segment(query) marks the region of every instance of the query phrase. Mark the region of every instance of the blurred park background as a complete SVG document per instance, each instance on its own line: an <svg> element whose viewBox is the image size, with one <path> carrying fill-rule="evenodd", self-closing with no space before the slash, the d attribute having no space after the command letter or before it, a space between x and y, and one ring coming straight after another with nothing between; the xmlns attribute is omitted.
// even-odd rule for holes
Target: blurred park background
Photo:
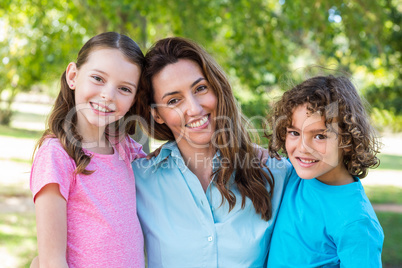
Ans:
<svg viewBox="0 0 402 268"><path fill-rule="evenodd" d="M270 103L285 90L304 79L318 73L349 75L361 94L371 106L369 112L373 123L383 138L384 147L380 155L381 165L366 178L363 183L370 199L376 206L378 216L385 233L383 260L385 267L402 267L402 215L400 207L402 203L402 30L402 0L351 0L347 1L303 0L149 0L145 1L131 0L98 1L90 0L0 0L0 267L29 267L29 262L36 254L36 240L34 211L29 188L29 175L33 148L45 126L45 122L53 101L59 90L59 79L68 63L75 60L79 49L92 36L105 31L117 31L133 38L145 52L156 40L169 36L181 36L193 39L203 46L217 61L227 73L242 111L250 118L257 129L261 129L263 117L269 110ZM151 141L151 150L159 144Z"/></svg>

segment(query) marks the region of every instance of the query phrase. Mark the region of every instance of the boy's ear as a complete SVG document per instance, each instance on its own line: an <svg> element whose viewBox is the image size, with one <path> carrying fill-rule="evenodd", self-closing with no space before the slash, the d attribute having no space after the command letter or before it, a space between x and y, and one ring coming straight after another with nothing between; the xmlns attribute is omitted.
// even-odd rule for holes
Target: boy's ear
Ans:
<svg viewBox="0 0 402 268"><path fill-rule="evenodd" d="M76 88L75 80L77 76L78 70L76 64L73 62L72 62L67 66L66 73L66 81L70 88L73 90Z"/></svg>
<svg viewBox="0 0 402 268"><path fill-rule="evenodd" d="M155 121L159 124L163 124L165 123L163 119L160 116L156 108L151 108L151 113Z"/></svg>
<svg viewBox="0 0 402 268"><path fill-rule="evenodd" d="M343 147L343 153L346 154L347 154L352 151L351 146L352 145L348 145L348 146Z"/></svg>

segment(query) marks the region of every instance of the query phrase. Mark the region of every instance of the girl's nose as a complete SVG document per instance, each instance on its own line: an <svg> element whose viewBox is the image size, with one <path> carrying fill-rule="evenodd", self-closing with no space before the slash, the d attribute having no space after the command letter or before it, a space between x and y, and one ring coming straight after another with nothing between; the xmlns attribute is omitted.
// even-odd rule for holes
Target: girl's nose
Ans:
<svg viewBox="0 0 402 268"><path fill-rule="evenodd" d="M101 91L100 95L103 100L108 101L113 100L115 92L114 88L111 86L104 86Z"/></svg>

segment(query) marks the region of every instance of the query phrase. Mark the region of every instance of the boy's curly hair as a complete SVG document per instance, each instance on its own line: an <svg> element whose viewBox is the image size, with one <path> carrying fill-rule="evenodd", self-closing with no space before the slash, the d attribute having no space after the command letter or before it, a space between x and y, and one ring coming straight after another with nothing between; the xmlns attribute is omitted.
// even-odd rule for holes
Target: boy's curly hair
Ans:
<svg viewBox="0 0 402 268"><path fill-rule="evenodd" d="M332 122L338 123L339 131L337 134L340 142L339 145L343 150L343 161L347 169L351 175L363 178L367 176L368 168L379 166L379 159L375 156L379 151L379 145L374 128L370 125L369 120L361 99L358 94L354 86L348 78L342 76L336 77L330 75L328 76L317 76L309 79L294 87L290 90L284 93L282 97L273 107L270 114L267 119L270 130L267 129L265 135L269 140L269 151L271 155L277 155L280 150L287 154L285 146L285 142L287 131L287 127L291 126L292 115L295 108L306 103L308 104L307 108L311 113L318 112L325 117L325 124L329 129Z"/></svg>

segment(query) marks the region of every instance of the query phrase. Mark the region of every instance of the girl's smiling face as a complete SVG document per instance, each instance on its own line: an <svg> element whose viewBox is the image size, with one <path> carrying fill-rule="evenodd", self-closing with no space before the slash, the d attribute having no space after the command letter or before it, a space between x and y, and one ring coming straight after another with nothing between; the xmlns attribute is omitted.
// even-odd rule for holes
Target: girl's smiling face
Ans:
<svg viewBox="0 0 402 268"><path fill-rule="evenodd" d="M343 151L339 146L338 135L329 129L325 124L325 118L317 112L312 114L307 108L307 103L294 108L292 116L292 122L291 126L287 128L286 141L285 143L287 154L299 177L303 179L309 179L316 178L324 183L332 185L338 185L348 183L354 180L347 170L343 163ZM338 126L336 122L331 126L337 131Z"/></svg>
<svg viewBox="0 0 402 268"><path fill-rule="evenodd" d="M214 92L197 63L187 59L179 59L176 63L170 64L165 67L152 78L152 82L154 90L154 95L155 107L152 107L152 113L156 122L160 124L166 124L170 129L174 135L179 147L183 145L200 148L206 148L210 146L215 129L215 121L217 105L218 100Z"/></svg>
<svg viewBox="0 0 402 268"><path fill-rule="evenodd" d="M67 76L75 91L75 101L77 110L78 122L78 131L81 133L86 133L91 130L99 129L103 130L107 125L116 121L123 117L129 110L133 104L141 71L139 67L127 60L123 54L117 49L102 48L94 51L89 55L87 62L78 69L74 63L70 63L67 69Z"/></svg>

